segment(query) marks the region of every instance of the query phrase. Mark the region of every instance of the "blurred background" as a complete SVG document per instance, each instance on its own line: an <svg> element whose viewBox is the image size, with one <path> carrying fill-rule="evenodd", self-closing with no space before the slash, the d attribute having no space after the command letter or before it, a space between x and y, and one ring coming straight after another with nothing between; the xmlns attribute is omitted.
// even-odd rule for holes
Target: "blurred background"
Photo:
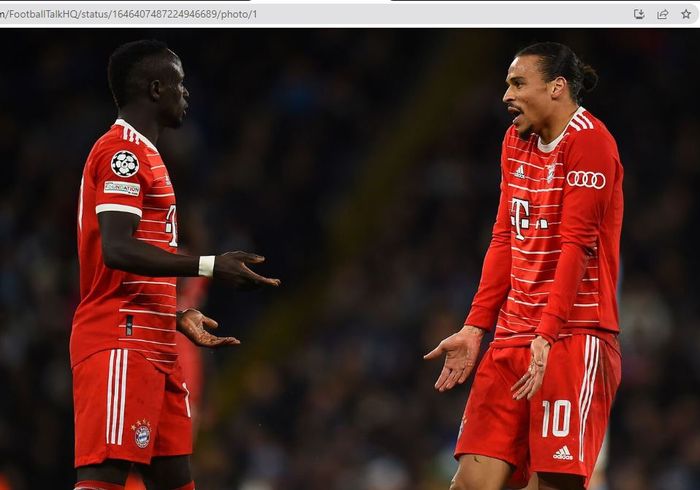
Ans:
<svg viewBox="0 0 700 490"><path fill-rule="evenodd" d="M165 40L183 61L191 108L181 130L166 132L158 143L177 191L181 246L196 255L242 248L268 257L258 272L284 280L280 290L239 293L221 285L182 283L185 297L221 323L220 334L237 336L243 344L226 350L189 353L187 359L200 388L194 470L198 488L205 490L445 490L456 467L452 452L469 385L439 395L432 387L442 363L424 363L422 355L461 326L476 287L497 206L500 144L510 119L501 101L507 68L516 50L541 39L564 42L599 71L600 85L583 102L616 136L626 175L620 302L624 375L610 425L608 489L700 489L700 312L697 281L699 265L692 227L700 224L700 126L696 104L698 30L387 30L377 29L3 30L0 37L5 48L0 80L0 154L5 163L0 198L0 490L73 488L72 398L68 346L73 311L79 301L75 235L78 188L84 161L94 141L110 127L116 115L105 77L108 55L120 43L149 36Z"/></svg>

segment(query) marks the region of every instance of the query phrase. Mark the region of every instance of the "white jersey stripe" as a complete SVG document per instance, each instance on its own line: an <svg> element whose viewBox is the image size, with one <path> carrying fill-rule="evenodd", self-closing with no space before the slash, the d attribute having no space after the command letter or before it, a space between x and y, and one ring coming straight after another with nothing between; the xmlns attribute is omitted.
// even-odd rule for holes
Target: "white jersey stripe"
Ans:
<svg viewBox="0 0 700 490"><path fill-rule="evenodd" d="M588 124L590 129L593 129L594 127L593 123L582 113L581 114L580 112L579 117L583 120Z"/></svg>
<svg viewBox="0 0 700 490"><path fill-rule="evenodd" d="M136 302L132 299L130 300L126 300L122 301L122 304L126 303L132 306L143 306L152 305L159 306L167 308L176 308L176 304L166 304L151 302Z"/></svg>
<svg viewBox="0 0 700 490"><path fill-rule="evenodd" d="M512 274L511 273L511 277L515 280L526 283L533 284L550 283L554 282L554 279L546 280L533 281L522 279L519 278Z"/></svg>
<svg viewBox="0 0 700 490"><path fill-rule="evenodd" d="M171 295L159 293L128 293L129 295L136 296L159 296L172 298L176 298L176 296L175 295Z"/></svg>
<svg viewBox="0 0 700 490"><path fill-rule="evenodd" d="M494 338L494 342L497 341L509 340L515 338L532 338L536 337L536 334L532 333L534 334L526 334L510 335L506 337L502 337Z"/></svg>
<svg viewBox="0 0 700 490"><path fill-rule="evenodd" d="M167 193L163 194L145 194L145 197L159 198L164 197L174 196L176 194L172 193Z"/></svg>
<svg viewBox="0 0 700 490"><path fill-rule="evenodd" d="M186 390L185 402L187 414L188 417L191 418L191 412L189 400L190 393L188 389L187 388L186 383L182 382L182 387Z"/></svg>
<svg viewBox="0 0 700 490"><path fill-rule="evenodd" d="M173 356L177 357L179 355L176 353L171 353L152 350L145 349L141 349L131 348L130 346L129 350L132 351L143 352L161 355Z"/></svg>
<svg viewBox="0 0 700 490"><path fill-rule="evenodd" d="M578 403L579 425L579 460L583 460L582 449L583 445L582 440L583 425L582 420L583 401L587 396L589 378L590 364L591 342L591 336L587 335L585 337L584 362L584 373L581 386Z"/></svg>
<svg viewBox="0 0 700 490"><path fill-rule="evenodd" d="M109 203L105 204L100 204L95 207L96 215L102 212L111 211L125 212L137 215L142 218L142 211L137 207L119 204L112 204Z"/></svg>
<svg viewBox="0 0 700 490"><path fill-rule="evenodd" d="M138 325L132 325L132 328L137 329L143 329L157 331L165 332L175 334L177 330L170 329L166 329L153 327ZM122 324L117 327L119 328L124 328L127 326Z"/></svg>
<svg viewBox="0 0 700 490"><path fill-rule="evenodd" d="M146 359L153 362L170 363L174 363L177 361L166 360L150 358L151 357L146 357Z"/></svg>
<svg viewBox="0 0 700 490"><path fill-rule="evenodd" d="M171 241L169 240L165 240L151 239L147 238L137 237L136 239L140 241L149 242L168 243Z"/></svg>
<svg viewBox="0 0 700 490"><path fill-rule="evenodd" d="M530 192L538 193L541 192L546 192L561 191L564 189L561 187L555 187L543 189L532 189L527 187L519 186L508 182L508 186L511 187Z"/></svg>
<svg viewBox="0 0 700 490"><path fill-rule="evenodd" d="M112 394L113 369L114 363L114 357L115 351L113 348L110 352L109 368L108 372L107 395L106 420L106 443L109 444L110 434L109 430L111 423L111 416Z"/></svg>
<svg viewBox="0 0 700 490"><path fill-rule="evenodd" d="M599 357L599 339L592 336L587 336L590 340L590 363L586 372L587 382L586 380L587 387L585 397L583 400L583 404L579 412L580 427L579 442L579 460L584 461L584 444L585 440L586 424L595 384L595 379Z"/></svg>
<svg viewBox="0 0 700 490"><path fill-rule="evenodd" d="M125 397L127 378L128 350L124 349L123 352L123 358L121 394L121 403L119 417L119 431L117 441L117 445L122 445L122 440L124 424Z"/></svg>
<svg viewBox="0 0 700 490"><path fill-rule="evenodd" d="M114 444L116 443L116 435L118 414L119 402L121 367L121 349L116 350L115 367L115 375L114 388L112 412L112 416L110 432L109 443Z"/></svg>
<svg viewBox="0 0 700 490"><path fill-rule="evenodd" d="M128 338L118 338L118 340L122 341L139 342L143 342L152 344L163 345L175 346L177 344L175 343L168 343L149 340L142 339Z"/></svg>
<svg viewBox="0 0 700 490"><path fill-rule="evenodd" d="M517 334L519 332L505 327L499 324L497 324L496 327L496 329L502 329L508 332L515 333Z"/></svg>
<svg viewBox="0 0 700 490"><path fill-rule="evenodd" d="M167 282L157 281L126 281L121 283L123 284L121 285L132 284L151 284L168 285L176 288L176 284Z"/></svg>
<svg viewBox="0 0 700 490"><path fill-rule="evenodd" d="M147 310L142 310L124 309L120 309L117 311L121 312L134 313L149 314L161 316L165 316L176 317L176 314L172 313L168 313L158 312Z"/></svg>
<svg viewBox="0 0 700 490"><path fill-rule="evenodd" d="M549 254L560 253L562 249L558 249L549 251L526 251L521 249L517 247L512 246L511 249L517 251L521 253L530 255L531 254L536 255L534 254L541 255L547 255Z"/></svg>
<svg viewBox="0 0 700 490"><path fill-rule="evenodd" d="M512 301L518 304L520 304L528 306L539 307L543 307L547 305L547 303L530 303L522 301L517 300L510 296L509 295L507 299Z"/></svg>

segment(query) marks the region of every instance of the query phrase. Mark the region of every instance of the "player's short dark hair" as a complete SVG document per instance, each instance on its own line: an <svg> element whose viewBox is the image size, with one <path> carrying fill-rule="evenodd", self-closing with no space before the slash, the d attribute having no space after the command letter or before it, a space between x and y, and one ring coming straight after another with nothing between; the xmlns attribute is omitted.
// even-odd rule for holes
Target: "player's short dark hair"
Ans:
<svg viewBox="0 0 700 490"><path fill-rule="evenodd" d="M571 96L577 103L581 103L581 92L588 93L596 87L598 80L598 76L595 70L589 65L583 63L569 47L563 44L554 42L541 42L533 44L522 49L517 53L516 57L528 55L538 56L540 60L539 67L547 82L551 81L560 76L565 78L568 82Z"/></svg>
<svg viewBox="0 0 700 490"><path fill-rule="evenodd" d="M109 86L116 104L118 108L122 108L142 89L151 81L144 79L155 75L158 62L174 56L163 41L152 40L140 40L126 43L116 48L109 58L108 69Z"/></svg>

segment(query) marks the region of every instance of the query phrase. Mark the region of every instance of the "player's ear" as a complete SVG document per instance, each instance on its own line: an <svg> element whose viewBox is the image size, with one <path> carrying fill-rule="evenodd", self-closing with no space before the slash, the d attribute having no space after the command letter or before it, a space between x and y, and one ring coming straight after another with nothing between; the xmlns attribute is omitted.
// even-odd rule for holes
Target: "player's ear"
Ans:
<svg viewBox="0 0 700 490"><path fill-rule="evenodd" d="M160 97L160 92L162 88L161 83L159 80L154 80L149 83L149 95L153 101L158 101Z"/></svg>
<svg viewBox="0 0 700 490"><path fill-rule="evenodd" d="M568 84L567 80L563 77L559 76L550 82L550 87L549 87L551 99L559 99L567 93L568 88Z"/></svg>

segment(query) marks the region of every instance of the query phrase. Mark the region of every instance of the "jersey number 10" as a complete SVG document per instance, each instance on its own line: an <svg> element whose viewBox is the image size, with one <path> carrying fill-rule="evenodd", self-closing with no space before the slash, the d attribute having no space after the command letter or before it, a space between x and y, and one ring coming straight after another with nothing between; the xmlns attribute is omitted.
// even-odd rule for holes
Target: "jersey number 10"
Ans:
<svg viewBox="0 0 700 490"><path fill-rule="evenodd" d="M552 435L556 437L565 437L569 434L571 410L571 402L568 400L556 400L551 411L553 416L552 425ZM544 408L544 412L542 426L542 437L548 437L550 416L550 402L545 400L542 403Z"/></svg>

